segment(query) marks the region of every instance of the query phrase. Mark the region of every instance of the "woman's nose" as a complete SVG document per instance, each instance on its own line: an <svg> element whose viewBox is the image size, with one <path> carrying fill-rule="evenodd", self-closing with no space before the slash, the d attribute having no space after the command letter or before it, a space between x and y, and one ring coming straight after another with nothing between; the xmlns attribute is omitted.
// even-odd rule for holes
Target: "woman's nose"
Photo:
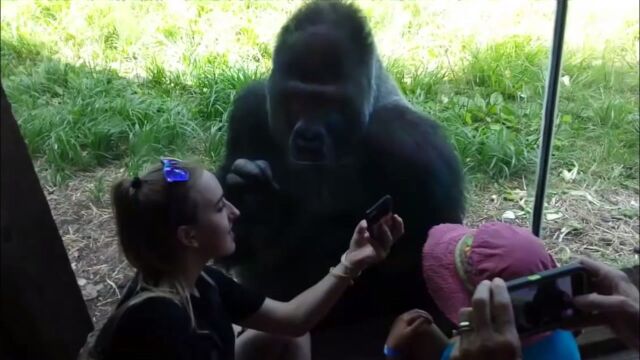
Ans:
<svg viewBox="0 0 640 360"><path fill-rule="evenodd" d="M229 213L230 218L233 220L238 217L240 216L240 212L233 204L229 203L230 208L231 206L231 210Z"/></svg>

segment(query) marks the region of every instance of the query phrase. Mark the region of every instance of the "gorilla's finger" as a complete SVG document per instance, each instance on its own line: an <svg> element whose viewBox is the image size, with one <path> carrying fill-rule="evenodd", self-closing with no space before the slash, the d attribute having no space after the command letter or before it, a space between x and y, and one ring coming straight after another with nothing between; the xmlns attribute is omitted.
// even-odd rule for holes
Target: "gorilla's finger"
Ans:
<svg viewBox="0 0 640 360"><path fill-rule="evenodd" d="M272 177L272 172L270 166L268 162L264 160L257 160L253 162L260 168L264 175L271 179Z"/></svg>
<svg viewBox="0 0 640 360"><path fill-rule="evenodd" d="M233 173L229 173L226 177L226 181L228 185L233 186L238 186L245 185L246 183L246 181L244 179Z"/></svg>
<svg viewBox="0 0 640 360"><path fill-rule="evenodd" d="M247 159L243 158L239 158L234 161L231 167L231 171L240 171L240 169L245 168L251 161Z"/></svg>
<svg viewBox="0 0 640 360"><path fill-rule="evenodd" d="M256 159L255 164L257 166L261 173L261 175L263 179L268 181L274 189L279 190L279 186L275 181L273 178L272 172L270 166L268 162L264 160L257 160Z"/></svg>
<svg viewBox="0 0 640 360"><path fill-rule="evenodd" d="M242 177L257 178L262 178L262 172L256 163L256 162L245 159L238 159L232 164L231 172L237 174Z"/></svg>

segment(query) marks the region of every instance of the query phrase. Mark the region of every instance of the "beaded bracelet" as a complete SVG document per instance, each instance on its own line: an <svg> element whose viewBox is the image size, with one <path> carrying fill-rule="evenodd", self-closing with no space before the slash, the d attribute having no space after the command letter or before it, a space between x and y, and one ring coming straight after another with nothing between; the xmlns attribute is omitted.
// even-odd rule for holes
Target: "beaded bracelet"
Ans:
<svg viewBox="0 0 640 360"><path fill-rule="evenodd" d="M346 261L346 257L349 252L349 250L347 250L341 257L340 261L347 269L351 274L353 278L356 278L360 276L361 272L362 271L358 271L356 274L354 267Z"/></svg>
<svg viewBox="0 0 640 360"><path fill-rule="evenodd" d="M340 262L345 268L347 271L347 273L340 272L336 267L331 267L329 270L330 273L335 276L341 278L345 278L350 280L351 286L354 282L354 279L358 277L361 273L361 271L356 272L353 266L346 261L346 256L349 251L346 251L341 257Z"/></svg>
<svg viewBox="0 0 640 360"><path fill-rule="evenodd" d="M350 281L350 285L353 285L354 282L352 277L348 274L343 273L339 271L336 267L331 267L329 271L330 273L331 274L335 276L335 277L347 279Z"/></svg>

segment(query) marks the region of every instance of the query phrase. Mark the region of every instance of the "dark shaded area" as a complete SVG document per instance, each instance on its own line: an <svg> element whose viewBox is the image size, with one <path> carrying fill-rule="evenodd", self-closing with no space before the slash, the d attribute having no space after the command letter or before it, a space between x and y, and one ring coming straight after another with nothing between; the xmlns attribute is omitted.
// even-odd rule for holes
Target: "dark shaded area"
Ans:
<svg viewBox="0 0 640 360"><path fill-rule="evenodd" d="M93 327L72 270L64 247L19 129L11 111L11 107L5 95L4 88L0 88L1 113L0 126L1 152L0 202L1 206L1 237L0 241L1 257L0 267L1 279L1 343L0 352L3 359L73 359Z"/></svg>

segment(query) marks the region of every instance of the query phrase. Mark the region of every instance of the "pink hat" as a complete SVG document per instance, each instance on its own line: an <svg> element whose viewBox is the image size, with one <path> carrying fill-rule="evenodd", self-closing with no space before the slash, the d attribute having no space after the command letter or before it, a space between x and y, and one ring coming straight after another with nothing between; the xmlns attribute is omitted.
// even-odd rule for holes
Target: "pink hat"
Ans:
<svg viewBox="0 0 640 360"><path fill-rule="evenodd" d="M470 306L470 300L474 289L482 280L500 277L506 281L557 267L555 260L546 250L542 241L536 237L527 229L499 222L492 222L481 225L476 231L459 224L444 224L433 227L423 248L422 259L423 275L429 291L436 304L450 320L458 324L458 313L461 308Z"/></svg>

